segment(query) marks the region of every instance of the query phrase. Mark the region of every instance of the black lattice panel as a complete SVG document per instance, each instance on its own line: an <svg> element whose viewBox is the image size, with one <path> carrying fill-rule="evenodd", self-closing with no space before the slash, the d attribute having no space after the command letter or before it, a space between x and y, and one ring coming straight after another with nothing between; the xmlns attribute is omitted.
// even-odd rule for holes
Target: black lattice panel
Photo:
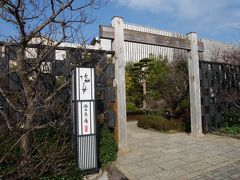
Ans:
<svg viewBox="0 0 240 180"><path fill-rule="evenodd" d="M201 93L202 115L203 129L204 133L217 129L221 126L221 120L222 114L230 105L231 107L231 102L227 102L224 98L224 94L229 93L234 91L238 93L240 92L240 66L236 66L222 63L209 62L205 61L200 61L200 73Z"/></svg>
<svg viewBox="0 0 240 180"><path fill-rule="evenodd" d="M54 91L57 87L57 82L62 83L60 82L69 79L72 68L77 66L94 67L98 69L104 68L103 72L97 74L96 81L97 94L99 94L97 101L97 112L98 114L106 112L109 126L112 127L116 124L116 115L113 110L115 101L115 89L113 86L113 81L115 74L114 64L109 64L107 67L108 62L108 54L113 55L113 52L100 50L87 50L87 52L80 48L58 47L56 50L52 51L48 54L44 54L44 52L48 52L51 47L45 46L40 46L32 45L31 48L37 48L37 57L25 57L26 63L26 70L30 69L32 64L34 66L38 59L43 54L45 55L40 67L41 73L39 76L38 84L36 84L36 88L38 92L43 92L47 91L50 92ZM1 46L4 46L0 43L0 84L2 89L7 93L13 93L17 92L21 93L22 89L23 89L21 81L18 75L18 73L14 72L16 56L16 52L18 48L18 45L6 46L3 53ZM7 105L5 100L0 94L0 108L8 112L8 114L16 114L15 112L11 112ZM67 98L71 96L67 88L65 92L58 96L58 102L68 102ZM38 113L42 115L35 118L40 118L43 120L48 119L55 114L50 115L45 111L43 115L41 108Z"/></svg>

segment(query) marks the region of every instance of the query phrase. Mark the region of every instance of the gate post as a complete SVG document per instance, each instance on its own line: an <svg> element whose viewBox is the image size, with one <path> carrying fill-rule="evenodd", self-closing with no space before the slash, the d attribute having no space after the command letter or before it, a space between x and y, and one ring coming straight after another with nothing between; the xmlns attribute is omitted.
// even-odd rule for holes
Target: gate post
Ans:
<svg viewBox="0 0 240 180"><path fill-rule="evenodd" d="M111 23L114 28L114 39L112 43L112 50L115 51L114 59L115 67L115 76L116 98L116 104L115 102L116 108L115 106L117 117L117 121L115 131L115 137L117 140L119 149L122 149L127 147L127 130L126 109L126 101L125 80L125 64L124 57L125 59L124 40L124 27L123 18L119 17L113 17L112 21Z"/></svg>
<svg viewBox="0 0 240 180"><path fill-rule="evenodd" d="M202 123L201 104L200 84L199 59L198 52L198 42L197 33L191 33L187 34L188 41L189 39L191 43L191 49L188 53L188 62L189 80L190 100L191 124L191 134L195 136L201 136L202 134Z"/></svg>

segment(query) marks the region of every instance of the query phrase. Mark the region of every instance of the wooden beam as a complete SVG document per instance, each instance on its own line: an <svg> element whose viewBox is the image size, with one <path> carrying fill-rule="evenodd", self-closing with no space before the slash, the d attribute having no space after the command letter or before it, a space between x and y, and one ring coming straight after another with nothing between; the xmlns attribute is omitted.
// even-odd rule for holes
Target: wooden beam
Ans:
<svg viewBox="0 0 240 180"><path fill-rule="evenodd" d="M199 63L198 46L197 42L198 44L197 34L195 33L189 33L187 36L191 43L191 51L188 52L188 63L189 81L190 101L191 122L191 134L195 136L199 136L203 135L202 132L202 122L201 103L200 84L200 78Z"/></svg>
<svg viewBox="0 0 240 180"><path fill-rule="evenodd" d="M154 45L166 47L173 48L181 49L190 51L191 49L191 45L190 41L186 38L179 38L161 35L154 34L125 29L124 32L124 41L129 42L139 43L144 44ZM114 27L104 26L101 25L99 29L99 32L100 38L110 39L113 40L114 38ZM203 52L204 51L203 44L202 42L198 42L198 50L199 52Z"/></svg>
<svg viewBox="0 0 240 180"><path fill-rule="evenodd" d="M113 27L100 25L99 28L99 34L100 38L110 39L113 40L114 38L114 28Z"/></svg>
<svg viewBox="0 0 240 180"><path fill-rule="evenodd" d="M124 33L124 37L125 41L131 42L135 42L144 44L148 44L162 46L166 47L177 48L186 50L190 50L190 44L188 40L187 39L183 39L166 36L141 32L130 30L125 30Z"/></svg>
<svg viewBox="0 0 240 180"><path fill-rule="evenodd" d="M115 76L116 98L116 102L117 122L117 126L115 130L115 134L117 134L118 146L119 150L124 150L127 146L127 126L126 107L126 103L125 74L125 64L126 62L124 60L125 56L124 45L124 23L122 18L120 17L114 17L112 20L112 26L114 27L115 35L112 45L112 48L114 52L115 50L115 54L113 58L115 65Z"/></svg>

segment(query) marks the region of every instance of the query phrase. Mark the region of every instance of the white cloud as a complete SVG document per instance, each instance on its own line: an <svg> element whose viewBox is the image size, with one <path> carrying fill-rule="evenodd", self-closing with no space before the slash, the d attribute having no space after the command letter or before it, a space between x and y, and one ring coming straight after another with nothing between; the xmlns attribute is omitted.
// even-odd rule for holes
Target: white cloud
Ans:
<svg viewBox="0 0 240 180"><path fill-rule="evenodd" d="M123 6L126 6L133 9L143 10L147 10L156 13L162 12L166 12L168 13L173 12L175 8L172 0L117 0L117 3Z"/></svg>
<svg viewBox="0 0 240 180"><path fill-rule="evenodd" d="M158 14L165 13L173 13L173 14L177 13L177 15L187 19L191 18L195 18L204 15L208 15L213 12L214 13L216 12L221 13L221 11L233 6L238 6L238 10L239 10L240 2L237 0L116 0L119 5L126 6L133 9L147 10L154 13Z"/></svg>
<svg viewBox="0 0 240 180"><path fill-rule="evenodd" d="M185 23L188 27L190 26L196 28L198 31L199 29L209 31L213 29L216 31L225 31L232 28L240 26L240 0L116 0L118 5L127 7L133 10L140 11L147 11L153 14L158 18L161 18L163 14L173 20L175 24L181 25Z"/></svg>

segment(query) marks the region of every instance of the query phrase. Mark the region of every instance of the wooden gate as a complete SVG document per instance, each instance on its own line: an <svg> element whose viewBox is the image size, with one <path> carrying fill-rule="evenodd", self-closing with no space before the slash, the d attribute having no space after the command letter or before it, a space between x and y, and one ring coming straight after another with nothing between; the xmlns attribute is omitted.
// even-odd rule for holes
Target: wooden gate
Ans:
<svg viewBox="0 0 240 180"><path fill-rule="evenodd" d="M174 48L177 49L186 50L188 55L189 80L190 88L190 94L191 116L191 128L192 134L198 136L202 134L202 121L200 88L199 67L199 52L203 52L203 43L198 41L197 34L195 33L191 33L187 34L186 38L182 37L180 38L172 37L150 33L141 32L132 30L124 29L124 25L123 18L119 17L113 17L111 26L100 26L100 38L109 39L112 41L112 50L115 51L114 59L115 67L116 104L115 108L117 113L117 127L115 132L118 142L119 148L123 148L127 147L127 135L126 112L126 104L125 81L125 61L124 59L126 54L124 46L124 42L130 42Z"/></svg>

